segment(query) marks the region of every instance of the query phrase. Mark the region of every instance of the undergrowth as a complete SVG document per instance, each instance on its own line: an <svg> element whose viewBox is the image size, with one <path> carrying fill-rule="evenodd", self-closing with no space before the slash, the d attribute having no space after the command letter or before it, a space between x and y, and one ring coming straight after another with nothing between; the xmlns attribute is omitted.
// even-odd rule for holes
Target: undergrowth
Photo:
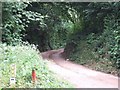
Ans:
<svg viewBox="0 0 120 90"><path fill-rule="evenodd" d="M120 70L120 26L118 25L119 21L114 15L110 15L112 16L107 16L104 20L104 28L103 32L99 33L91 33L88 35L84 36L81 38L80 38L76 36L74 37L79 39L75 40L76 42L77 40L77 48L76 46L74 52L70 55L70 59L73 60L78 63L84 65L88 67L96 70L101 71L108 73L110 73L116 75L118 74L119 76L118 70Z"/></svg>
<svg viewBox="0 0 120 90"><path fill-rule="evenodd" d="M45 60L44 62L40 54L37 50L35 46L34 45L22 44L15 46L8 46L5 44L0 44L0 87L3 88L9 88L10 86L11 69L10 69L12 64L15 64L16 66L16 83L15 87L18 88L35 88L59 88L72 87L72 85L70 85L65 81L61 80L54 76L52 72L48 69ZM31 77L32 69L35 65L36 67L37 82L35 86L33 86Z"/></svg>

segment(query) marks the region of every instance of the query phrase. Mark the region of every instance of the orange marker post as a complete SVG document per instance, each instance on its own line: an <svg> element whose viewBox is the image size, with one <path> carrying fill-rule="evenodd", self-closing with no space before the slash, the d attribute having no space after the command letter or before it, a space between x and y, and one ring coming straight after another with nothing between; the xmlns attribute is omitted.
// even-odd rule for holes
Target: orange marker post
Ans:
<svg viewBox="0 0 120 90"><path fill-rule="evenodd" d="M35 66L32 70L32 82L34 87L35 87L37 79L36 76Z"/></svg>
<svg viewBox="0 0 120 90"><path fill-rule="evenodd" d="M36 82L36 73L34 69L32 71L32 79L33 83Z"/></svg>

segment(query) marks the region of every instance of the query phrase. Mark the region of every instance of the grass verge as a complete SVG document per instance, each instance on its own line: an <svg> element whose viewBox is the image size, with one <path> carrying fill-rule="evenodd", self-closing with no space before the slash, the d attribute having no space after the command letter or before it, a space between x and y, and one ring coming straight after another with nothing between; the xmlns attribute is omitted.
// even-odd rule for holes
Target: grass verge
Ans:
<svg viewBox="0 0 120 90"><path fill-rule="evenodd" d="M23 44L15 46L8 46L4 44L0 44L0 87L3 88L9 88L10 86L10 78L12 77L11 68L11 64L15 64L16 66L16 83L14 87L17 88L68 88L66 87L70 88L73 87L73 86L69 84L65 81L61 80L54 76L52 72L47 68L46 63L47 62L43 61L41 56L38 55L41 53L39 53L34 45L29 45ZM34 67L35 65L36 71L37 81L35 87L32 83L31 74Z"/></svg>

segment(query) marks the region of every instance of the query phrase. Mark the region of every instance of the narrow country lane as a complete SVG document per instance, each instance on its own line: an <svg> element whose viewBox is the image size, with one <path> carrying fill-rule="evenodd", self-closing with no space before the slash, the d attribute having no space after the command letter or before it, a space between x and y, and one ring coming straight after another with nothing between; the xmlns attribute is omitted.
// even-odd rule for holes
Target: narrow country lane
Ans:
<svg viewBox="0 0 120 90"><path fill-rule="evenodd" d="M53 50L45 52L42 53L43 58L48 59L50 62L48 64L49 69L59 76L59 77L64 79L68 81L72 84L77 88L118 88L118 77L112 76L114 75L107 74L100 72L92 70L89 69L81 65L76 64L70 61L66 61L65 59L61 57L61 53L63 52L63 49L58 49L60 50Z"/></svg>

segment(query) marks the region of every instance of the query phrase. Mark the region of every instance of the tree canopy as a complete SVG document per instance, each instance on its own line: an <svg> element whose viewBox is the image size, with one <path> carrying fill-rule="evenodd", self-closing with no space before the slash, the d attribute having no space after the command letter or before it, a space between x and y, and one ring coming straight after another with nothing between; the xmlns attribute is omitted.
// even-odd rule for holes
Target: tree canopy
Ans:
<svg viewBox="0 0 120 90"><path fill-rule="evenodd" d="M78 47L79 47L81 41L85 39L89 45L92 45L93 51L97 53L98 55L109 59L113 61L116 66L120 67L120 28L119 24L120 18L120 2L18 2L4 2L3 5L3 10L2 8L3 15L2 20L3 18L3 27L2 42L5 43L15 45L20 42L23 41L27 41L30 43L37 45L39 50L42 52L48 50L60 48L64 48L69 51L65 51L66 53L69 52L69 55L67 55L67 58L72 58L79 59L79 56L75 57L74 53L79 51ZM73 49L72 51L70 47L69 49L68 47L70 43L75 43L73 44L75 45L72 44Z"/></svg>

